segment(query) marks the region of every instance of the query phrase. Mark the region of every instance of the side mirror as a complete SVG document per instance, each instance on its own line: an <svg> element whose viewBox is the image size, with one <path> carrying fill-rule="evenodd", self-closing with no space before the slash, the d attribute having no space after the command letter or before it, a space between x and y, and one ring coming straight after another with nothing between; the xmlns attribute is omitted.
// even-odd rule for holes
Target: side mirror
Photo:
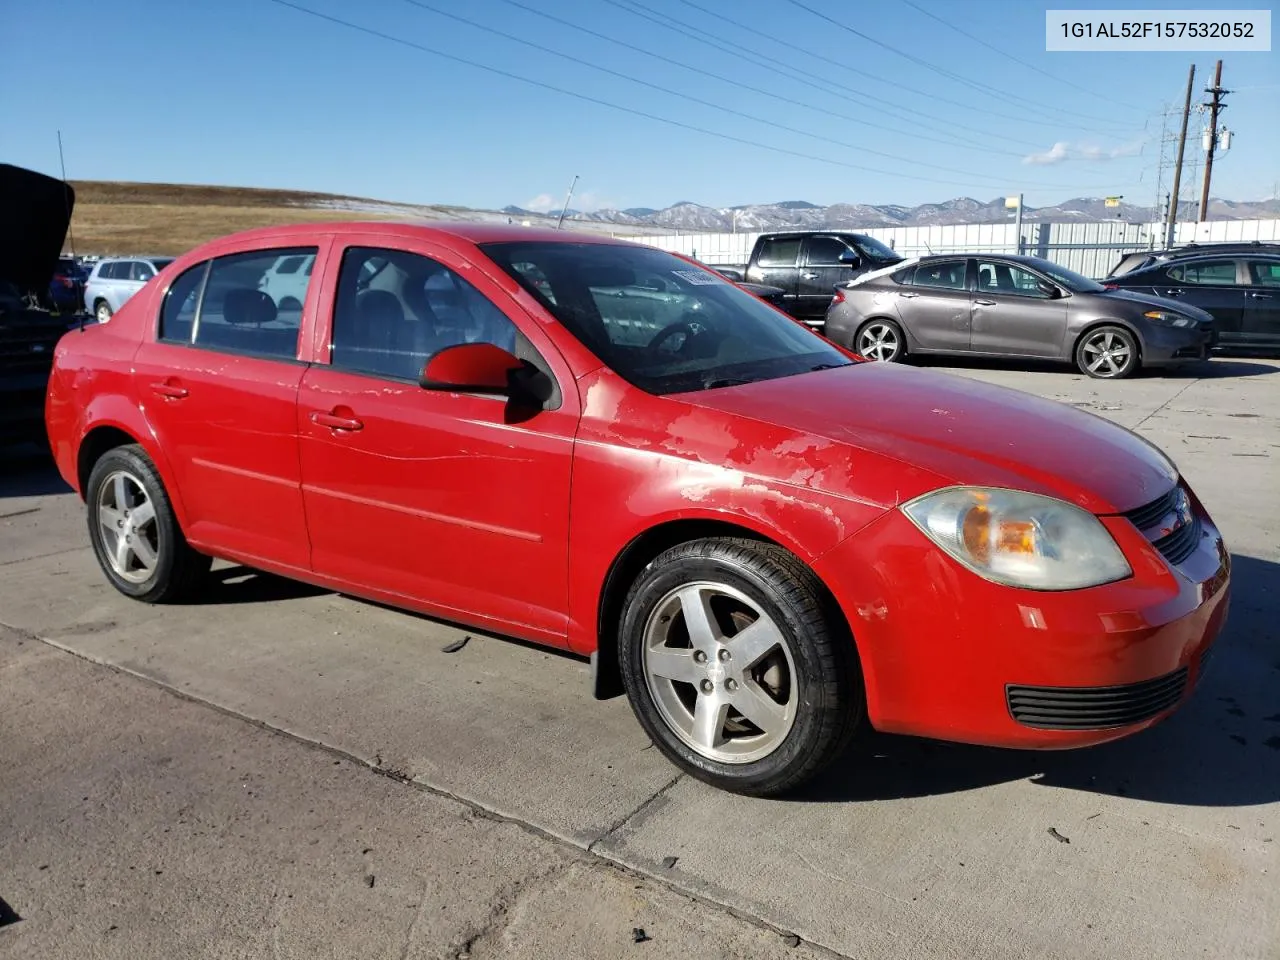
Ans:
<svg viewBox="0 0 1280 960"><path fill-rule="evenodd" d="M490 343L463 343L444 348L430 357L423 368L420 384L423 389L448 392L475 393L505 396L517 403L541 407L552 395L552 386L547 377L533 365L518 358L506 350Z"/></svg>
<svg viewBox="0 0 1280 960"><path fill-rule="evenodd" d="M1055 299L1061 296L1060 291L1054 284L1041 280L1036 283L1037 290L1044 296L1051 299Z"/></svg>
<svg viewBox="0 0 1280 960"><path fill-rule="evenodd" d="M845 250L838 258L840 263L854 269L860 267L862 262L860 255L851 250Z"/></svg>

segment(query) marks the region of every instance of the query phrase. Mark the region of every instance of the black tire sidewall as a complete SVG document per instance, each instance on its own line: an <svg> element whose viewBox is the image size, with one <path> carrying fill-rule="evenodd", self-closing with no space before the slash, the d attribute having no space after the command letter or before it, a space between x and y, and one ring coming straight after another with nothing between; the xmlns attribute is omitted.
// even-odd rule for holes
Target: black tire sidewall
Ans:
<svg viewBox="0 0 1280 960"><path fill-rule="evenodd" d="M665 562L661 557L644 570L634 585L625 606L621 626L619 660L624 686L636 717L653 742L670 760L710 783L742 792L766 792L771 783L788 780L796 767L805 766L821 725L826 683L819 656L806 638L825 626L813 622L776 597L767 579L753 565L714 556L681 557ZM795 720L784 742L768 756L749 763L735 764L713 761L687 746L668 726L654 702L645 679L643 660L644 630L649 617L660 599L673 589L687 583L701 580L722 583L744 593L775 621L787 638L796 674L792 679L800 699Z"/></svg>
<svg viewBox="0 0 1280 960"><path fill-rule="evenodd" d="M1093 379L1108 380L1124 379L1133 375L1141 366L1140 348L1136 336L1122 326L1109 324L1091 329L1079 339L1075 353L1076 367L1080 372ZM1097 335L1107 331L1123 338L1130 351L1130 364L1123 372L1109 376L1099 376L1088 369L1084 354L1086 344Z"/></svg>
<svg viewBox="0 0 1280 960"><path fill-rule="evenodd" d="M148 600L163 595L174 576L174 570L182 544L176 520L166 493L152 462L138 447L118 447L107 452L95 463L86 486L85 495L90 541L99 564L114 587L125 595L142 600ZM99 521L100 491L107 477L118 471L127 472L141 483L154 508L158 547L156 568L148 579L140 583L130 582L117 574L108 559Z"/></svg>

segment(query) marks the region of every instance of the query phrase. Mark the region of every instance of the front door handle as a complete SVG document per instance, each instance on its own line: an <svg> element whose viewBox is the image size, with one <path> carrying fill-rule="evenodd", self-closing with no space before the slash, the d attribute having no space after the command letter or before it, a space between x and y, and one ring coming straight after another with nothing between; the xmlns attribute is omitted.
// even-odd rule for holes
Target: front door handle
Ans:
<svg viewBox="0 0 1280 960"><path fill-rule="evenodd" d="M317 425L327 427L334 430L355 431L361 430L364 425L362 421L354 417L342 416L334 413L315 411L310 414L310 419Z"/></svg>
<svg viewBox="0 0 1280 960"><path fill-rule="evenodd" d="M1255 292L1248 292L1247 295L1249 298L1258 299L1271 299L1273 295Z"/></svg>
<svg viewBox="0 0 1280 960"><path fill-rule="evenodd" d="M1166 297L1179 297L1183 295L1184 291L1180 289L1167 289L1161 294Z"/></svg>
<svg viewBox="0 0 1280 960"><path fill-rule="evenodd" d="M977 305L988 306L998 305L996 301L985 299L977 299L973 302Z"/></svg>
<svg viewBox="0 0 1280 960"><path fill-rule="evenodd" d="M817 279L819 275L817 273L807 272L802 272L800 275L802 279L808 280L812 280Z"/></svg>
<svg viewBox="0 0 1280 960"><path fill-rule="evenodd" d="M918 297L920 294L913 292L899 292L898 296L901 298L909 299Z"/></svg>
<svg viewBox="0 0 1280 960"><path fill-rule="evenodd" d="M181 399L189 396L189 391L178 382L171 380L155 382L150 385L152 392L167 399Z"/></svg>

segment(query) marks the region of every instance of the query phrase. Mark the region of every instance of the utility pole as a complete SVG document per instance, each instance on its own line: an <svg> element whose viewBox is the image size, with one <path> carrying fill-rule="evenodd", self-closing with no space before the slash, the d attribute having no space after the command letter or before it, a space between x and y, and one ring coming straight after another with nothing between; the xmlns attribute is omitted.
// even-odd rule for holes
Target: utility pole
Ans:
<svg viewBox="0 0 1280 960"><path fill-rule="evenodd" d="M558 220L556 229L561 229L570 202L575 188L580 176L575 175L568 191L565 202Z"/></svg>
<svg viewBox="0 0 1280 960"><path fill-rule="evenodd" d="M1218 120L1219 112L1226 107L1222 103L1222 99L1229 92L1221 88L1222 60L1217 60L1215 69L1214 86L1205 90L1212 95L1208 106L1210 113L1209 138L1199 215L1199 219L1202 223L1207 217L1213 161L1218 138Z"/></svg>
<svg viewBox="0 0 1280 960"><path fill-rule="evenodd" d="M1165 247L1169 249L1173 244L1179 207L1180 185L1195 72L1195 65L1192 64L1189 71L1186 94L1176 157L1173 185L1167 213L1166 226Z"/></svg>
<svg viewBox="0 0 1280 960"><path fill-rule="evenodd" d="M1022 238L1023 212L1023 206L1024 194L1019 193L1017 200L1017 204L1015 222L1015 238L1016 246L1015 251L1017 255L1021 255L1023 247Z"/></svg>
<svg viewBox="0 0 1280 960"><path fill-rule="evenodd" d="M70 200L67 193L70 189L66 182L66 170L61 133L60 128L57 132L57 136L59 156L63 185L64 204L67 206L68 224L68 234L70 242L70 251L73 257L75 254L75 249L74 232L71 222Z"/></svg>

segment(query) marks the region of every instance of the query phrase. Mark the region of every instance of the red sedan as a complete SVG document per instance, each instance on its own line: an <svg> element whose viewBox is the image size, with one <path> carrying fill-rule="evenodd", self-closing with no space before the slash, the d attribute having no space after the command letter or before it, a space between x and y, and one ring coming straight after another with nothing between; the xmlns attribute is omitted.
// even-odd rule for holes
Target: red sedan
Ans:
<svg viewBox="0 0 1280 960"><path fill-rule="evenodd" d="M597 697L625 692L648 735L679 767L715 785L748 794L775 794L797 786L832 760L859 727L1009 747L1060 748L1099 743L1155 724L1189 696L1228 610L1229 553L1203 506L1162 452L1126 429L1072 408L1008 390L907 367L862 362L714 273L657 249L557 232L492 225L339 224L257 230L213 242L178 259L112 319L61 339L47 399L47 424L60 471L87 502L89 538L108 580L124 594L146 602L176 602L199 588L213 556L592 657Z"/></svg>

